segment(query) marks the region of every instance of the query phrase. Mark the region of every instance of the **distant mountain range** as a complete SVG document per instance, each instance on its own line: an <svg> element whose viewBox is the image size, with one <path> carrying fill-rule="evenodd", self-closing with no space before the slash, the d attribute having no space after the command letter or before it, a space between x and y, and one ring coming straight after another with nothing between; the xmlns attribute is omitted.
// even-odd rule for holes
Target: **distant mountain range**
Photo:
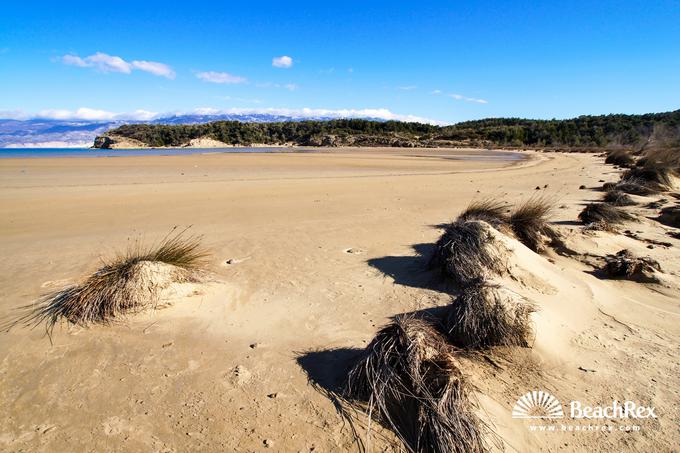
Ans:
<svg viewBox="0 0 680 453"><path fill-rule="evenodd" d="M175 115L159 118L148 121L122 120L107 121L35 119L20 120L12 119L0 119L0 148L49 147L91 147L95 137L102 135L107 131L125 124L151 124L184 125L198 124L216 121L234 121L259 123L301 121L305 120L326 120L337 119L337 116L314 116L302 117L260 113L250 114L215 114L211 115L197 114ZM364 118L380 121L378 118Z"/></svg>

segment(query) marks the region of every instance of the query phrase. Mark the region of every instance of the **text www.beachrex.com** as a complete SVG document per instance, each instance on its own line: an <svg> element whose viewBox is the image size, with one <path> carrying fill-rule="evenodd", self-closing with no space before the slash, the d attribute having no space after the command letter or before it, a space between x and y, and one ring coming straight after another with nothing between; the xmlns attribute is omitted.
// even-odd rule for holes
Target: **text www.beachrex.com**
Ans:
<svg viewBox="0 0 680 453"><path fill-rule="evenodd" d="M566 425L562 424L560 425L529 425L529 429L532 431L541 432L613 432L617 431L628 432L635 432L640 431L641 427L638 425L611 425L607 424L603 425L594 425L590 424L586 425Z"/></svg>

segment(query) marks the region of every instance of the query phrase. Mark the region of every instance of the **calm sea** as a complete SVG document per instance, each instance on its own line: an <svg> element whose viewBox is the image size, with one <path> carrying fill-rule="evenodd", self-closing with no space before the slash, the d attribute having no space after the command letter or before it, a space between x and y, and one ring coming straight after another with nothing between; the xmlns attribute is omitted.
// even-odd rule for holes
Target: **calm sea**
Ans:
<svg viewBox="0 0 680 453"><path fill-rule="evenodd" d="M329 152L328 148L322 149L275 147L257 147L253 148L162 148L140 149L101 149L79 148L0 148L0 158L34 158L77 157L109 157L132 156L163 156L224 153L302 153ZM519 160L525 157L521 153L491 150L482 152L477 151L467 153L463 150L459 150L454 153L440 155L438 158L456 160L469 160L486 161L491 160L510 161ZM436 156L420 155L415 149L411 155L415 157L438 157ZM395 150L404 151L406 148L395 148Z"/></svg>

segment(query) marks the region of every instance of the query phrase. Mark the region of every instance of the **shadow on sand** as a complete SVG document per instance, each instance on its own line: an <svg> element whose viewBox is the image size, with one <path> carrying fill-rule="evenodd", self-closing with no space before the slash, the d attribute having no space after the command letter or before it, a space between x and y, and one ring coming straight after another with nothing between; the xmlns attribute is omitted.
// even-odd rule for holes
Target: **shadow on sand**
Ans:
<svg viewBox="0 0 680 453"><path fill-rule="evenodd" d="M429 261L435 250L435 244L422 243L413 245L412 248L416 254L407 256L388 256L370 259L367 261L368 265L378 270L385 275L393 279L396 284L423 289L429 289L449 293L455 288L444 280L441 276L438 270L429 269Z"/></svg>

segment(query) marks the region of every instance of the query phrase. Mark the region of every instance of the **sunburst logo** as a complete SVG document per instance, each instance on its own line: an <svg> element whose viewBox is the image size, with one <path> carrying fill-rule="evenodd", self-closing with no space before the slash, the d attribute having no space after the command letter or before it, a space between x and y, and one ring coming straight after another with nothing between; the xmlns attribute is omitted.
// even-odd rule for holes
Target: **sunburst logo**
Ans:
<svg viewBox="0 0 680 453"><path fill-rule="evenodd" d="M562 406L559 400L547 392L539 391L531 391L520 397L517 401L513 408L512 415L513 418L531 419L555 419L564 417Z"/></svg>

